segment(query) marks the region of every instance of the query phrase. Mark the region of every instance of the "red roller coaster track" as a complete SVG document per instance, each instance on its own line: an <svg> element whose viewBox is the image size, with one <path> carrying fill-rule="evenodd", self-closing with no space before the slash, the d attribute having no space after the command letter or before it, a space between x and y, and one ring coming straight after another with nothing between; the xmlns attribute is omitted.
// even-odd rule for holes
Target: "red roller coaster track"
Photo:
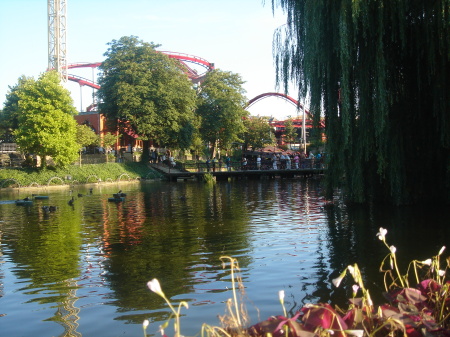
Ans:
<svg viewBox="0 0 450 337"><path fill-rule="evenodd" d="M187 54L167 51L160 51L171 58L176 59L183 65L189 78L195 83L199 82L205 75L209 71L214 70L214 63L211 63L204 59L199 57ZM285 94L274 92L269 92L258 95L247 102L246 109L263 99L270 97L276 97L284 99L297 107L303 109L303 105L291 97ZM81 86L87 86L98 90L100 86L92 81L82 77L74 75L68 75L69 80L77 83ZM68 65L68 69L85 68L98 68L102 63L100 62L96 62L92 63L77 63ZM198 72L187 65L187 63L192 63L201 66L207 70L199 75ZM311 118L313 117L309 111L305 110L305 113ZM321 126L323 127L325 123L321 122Z"/></svg>
<svg viewBox="0 0 450 337"><path fill-rule="evenodd" d="M176 59L182 64L185 69L188 76L194 83L201 81L201 80L207 72L214 69L214 63L211 63L204 59L199 57L182 53L173 52L167 51L160 51L165 54L170 58ZM69 80L77 83L81 86L87 86L99 90L100 86L92 81L75 75L70 75L67 76ZM95 68L99 67L103 63L99 62L92 63L80 63L72 64L68 65L68 69L83 68ZM198 74L198 72L187 65L187 63L192 63L201 66L207 70L204 73Z"/></svg>
<svg viewBox="0 0 450 337"><path fill-rule="evenodd" d="M248 101L248 102L245 108L249 108L249 107L263 99L270 97L276 97L281 98L289 102L294 105L298 108L300 109L304 109L304 106L298 102L298 101L291 97L285 94L274 92L267 92L269 93L265 93L258 95L252 99ZM307 110L305 108L305 113L307 114L309 118L313 118L312 114ZM325 126L323 121L320 122L321 127Z"/></svg>

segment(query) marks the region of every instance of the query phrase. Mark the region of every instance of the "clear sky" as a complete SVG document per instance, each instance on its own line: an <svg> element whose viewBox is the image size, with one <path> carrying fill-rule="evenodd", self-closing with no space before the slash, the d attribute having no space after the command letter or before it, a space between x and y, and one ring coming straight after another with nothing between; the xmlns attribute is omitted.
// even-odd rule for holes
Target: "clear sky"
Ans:
<svg viewBox="0 0 450 337"><path fill-rule="evenodd" d="M67 0L67 49L68 63L91 62L101 62L108 47L107 43L124 36L134 35L145 41L161 44L160 50L184 53L197 56L215 64L216 68L240 74L245 83L246 97L250 99L262 93L275 91L275 70L272 52L272 43L274 30L285 22L285 17L279 8L272 14L271 1L253 0L105 0ZM48 60L47 0L0 0L0 42L1 46L0 61L0 98L3 106L8 87L15 85L21 75L37 77L47 69ZM252 115L271 115L281 120L289 115L296 116L297 112L296 107L282 99L274 97L263 99L248 109ZM82 104L84 110L92 101L92 89L70 82L66 86L72 93L75 107L79 110ZM89 69L73 69L68 73L92 79L98 73ZM296 92L288 92L294 99L298 98Z"/></svg>

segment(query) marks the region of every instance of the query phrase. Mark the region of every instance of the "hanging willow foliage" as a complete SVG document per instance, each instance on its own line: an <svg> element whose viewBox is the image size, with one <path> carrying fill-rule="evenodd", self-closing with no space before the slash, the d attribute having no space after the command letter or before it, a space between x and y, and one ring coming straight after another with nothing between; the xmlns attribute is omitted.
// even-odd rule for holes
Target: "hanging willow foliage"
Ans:
<svg viewBox="0 0 450 337"><path fill-rule="evenodd" d="M289 83L293 82L300 88L299 97L305 97L309 93L311 100L311 109L317 120L321 116L325 117L329 166L327 187L328 195L342 180L349 200L360 203L381 200L396 204L404 204L421 202L450 201L449 177L450 121L449 110L450 80L449 51L450 39L450 0L272 0L273 9L279 7L287 14L287 23L276 31L274 37L274 55L277 68L277 83L287 91Z"/></svg>

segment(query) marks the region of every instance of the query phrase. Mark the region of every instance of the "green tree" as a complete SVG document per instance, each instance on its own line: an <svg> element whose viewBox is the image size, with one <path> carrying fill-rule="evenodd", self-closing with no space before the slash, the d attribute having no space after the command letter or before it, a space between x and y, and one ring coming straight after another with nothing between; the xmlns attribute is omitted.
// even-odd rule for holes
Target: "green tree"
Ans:
<svg viewBox="0 0 450 337"><path fill-rule="evenodd" d="M285 138L285 141L290 144L295 141L298 137L296 130L294 126L293 120L290 116L285 122L284 124L285 128L283 133Z"/></svg>
<svg viewBox="0 0 450 337"><path fill-rule="evenodd" d="M76 125L76 140L79 146L79 163L81 167L81 149L82 147L86 147L92 145L99 145L99 137L89 126L85 125Z"/></svg>
<svg viewBox="0 0 450 337"><path fill-rule="evenodd" d="M191 83L180 64L166 55L155 50L159 45L144 42L133 36L121 38L108 43L109 47L105 55L106 59L101 66L102 73L99 78L101 89L97 90L100 102L99 109L106 117L110 125L117 127L121 130L128 129L139 135L143 142L143 153L142 160L148 161L150 138L155 140L161 145L189 148L193 128L192 126L196 101L196 95Z"/></svg>
<svg viewBox="0 0 450 337"><path fill-rule="evenodd" d="M23 86L24 86L26 82L33 79L22 76L18 79L18 83L12 87L9 85L9 90L6 96L6 100L4 104L4 109L0 111L0 133L2 134L2 138L7 142L14 142L15 140L13 135L13 131L18 128L19 104L19 98L18 93Z"/></svg>
<svg viewBox="0 0 450 337"><path fill-rule="evenodd" d="M39 155L42 159L42 166L46 167L46 156L51 156L57 166L66 166L71 163L77 158L78 146L76 142L76 122L74 116L76 112L69 92L60 84L57 72L46 72L40 76L38 80L31 79L21 80L14 90L8 97L12 100L5 105L10 107L9 113L12 124L15 128L13 132L17 142L23 152Z"/></svg>
<svg viewBox="0 0 450 337"><path fill-rule="evenodd" d="M267 118L261 117L250 116L244 120L245 131L243 135L244 144L243 148L246 149L250 146L253 150L257 149L262 148L267 145L273 144L274 140L274 134L272 129L270 126Z"/></svg>
<svg viewBox="0 0 450 337"><path fill-rule="evenodd" d="M232 142L242 141L239 137L244 131L243 118L247 116L248 112L243 108L246 103L245 90L241 87L244 83L239 75L218 70L213 70L207 74L205 79L199 89L197 114L201 117L200 128L200 133L202 138L205 142L209 142L211 148L210 155L214 156L217 145L223 148L229 148Z"/></svg>
<svg viewBox="0 0 450 337"><path fill-rule="evenodd" d="M99 145L99 137L89 126L85 125L76 125L76 136L77 144L78 142L80 148L83 147L93 145Z"/></svg>
<svg viewBox="0 0 450 337"><path fill-rule="evenodd" d="M272 6L280 5L287 14L287 24L277 30L274 41L278 83L283 83L286 91L290 80L299 85L301 97L310 92L311 103L310 110L314 113L316 126L321 114L325 117L328 159L327 192L330 197L333 187L339 185L344 176L347 196L352 202L385 201L397 204L449 201L450 173L449 169L450 151L449 77L450 71L450 0L424 1L399 0L395 1L378 0L366 1L337 0L333 1L272 0Z"/></svg>
<svg viewBox="0 0 450 337"><path fill-rule="evenodd" d="M119 137L120 139L121 135L117 135L110 133L105 133L101 139L102 146L106 148L105 149L109 148L110 149L115 145Z"/></svg>

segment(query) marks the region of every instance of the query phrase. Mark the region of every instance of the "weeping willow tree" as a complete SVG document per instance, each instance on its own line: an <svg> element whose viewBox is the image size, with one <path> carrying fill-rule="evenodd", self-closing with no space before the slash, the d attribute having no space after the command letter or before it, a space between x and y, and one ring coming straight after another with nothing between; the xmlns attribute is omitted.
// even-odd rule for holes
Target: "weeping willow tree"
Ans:
<svg viewBox="0 0 450 337"><path fill-rule="evenodd" d="M333 188L343 181L348 199L354 202L385 201L396 204L406 204L422 202L449 201L449 147L450 143L449 122L450 69L449 65L450 25L450 0L272 0L272 9L279 7L287 14L287 22L276 31L274 37L274 55L277 66L277 83L288 90L288 84L293 82L299 87L299 97L310 97L316 124L321 116L325 118L329 167L327 182L327 195L331 195Z"/></svg>

